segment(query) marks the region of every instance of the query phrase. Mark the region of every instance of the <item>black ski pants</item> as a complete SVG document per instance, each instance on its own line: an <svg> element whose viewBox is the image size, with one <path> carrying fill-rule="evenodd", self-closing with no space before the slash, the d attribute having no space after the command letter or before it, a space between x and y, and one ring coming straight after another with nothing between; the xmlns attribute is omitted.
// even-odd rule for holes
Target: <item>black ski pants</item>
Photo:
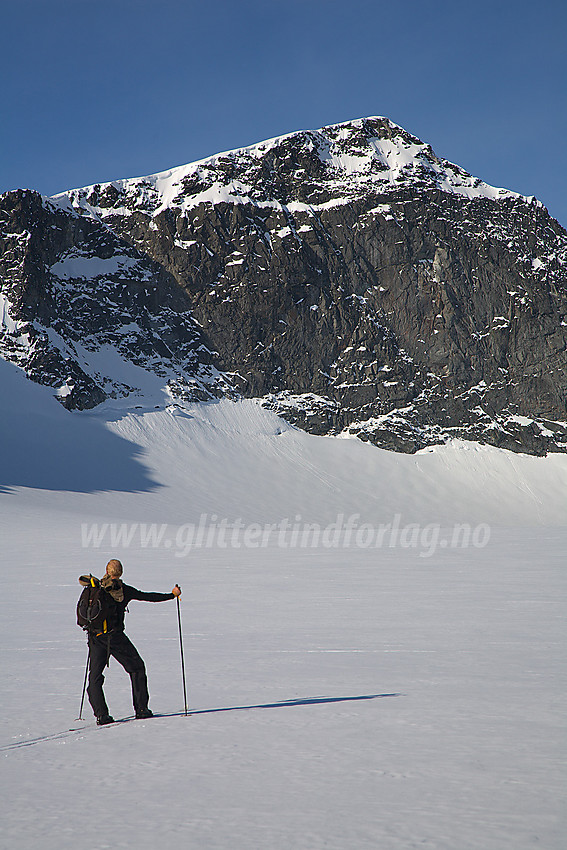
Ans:
<svg viewBox="0 0 567 850"><path fill-rule="evenodd" d="M115 658L129 674L131 679L133 704L135 712L148 708L149 697L145 665L136 648L123 632L113 632L110 636L110 656ZM97 636L89 634L88 639L90 666L88 690L88 698L95 716L100 717L109 714L103 690L104 677L103 672L107 663L109 647L108 639L106 635Z"/></svg>

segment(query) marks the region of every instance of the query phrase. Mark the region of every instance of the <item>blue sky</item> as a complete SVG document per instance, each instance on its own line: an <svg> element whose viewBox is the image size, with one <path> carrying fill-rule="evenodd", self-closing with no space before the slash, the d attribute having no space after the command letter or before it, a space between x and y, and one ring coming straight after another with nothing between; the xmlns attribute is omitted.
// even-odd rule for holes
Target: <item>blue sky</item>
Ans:
<svg viewBox="0 0 567 850"><path fill-rule="evenodd" d="M407 0L403 2L376 0L185 0L1 0L0 62L2 86L0 122L0 191L21 187L35 188L45 194L117 178L144 175L287 132L370 115L385 115L431 145L436 152L490 183L537 197L567 226L567 3L563 0L451 0Z"/></svg>

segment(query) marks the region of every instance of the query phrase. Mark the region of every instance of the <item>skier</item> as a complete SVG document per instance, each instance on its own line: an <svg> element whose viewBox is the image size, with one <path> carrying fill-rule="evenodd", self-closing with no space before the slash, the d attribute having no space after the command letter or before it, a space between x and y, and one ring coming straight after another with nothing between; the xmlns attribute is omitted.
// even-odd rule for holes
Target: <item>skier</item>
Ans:
<svg viewBox="0 0 567 850"><path fill-rule="evenodd" d="M96 633L88 630L89 664L89 672L88 697L98 725L104 725L114 722L109 712L103 691L104 676L103 671L109 660L109 656L113 656L131 676L133 702L136 719L150 718L154 715L148 706L149 698L146 673L144 662L135 647L124 632L124 615L128 603L133 600L159 602L173 599L181 595L181 589L176 585L170 593L143 592L123 583L121 579L123 568L120 560L112 559L107 564L105 575L100 583L115 601L112 605L114 613L108 633ZM91 582L91 576L80 576L79 583L87 587Z"/></svg>

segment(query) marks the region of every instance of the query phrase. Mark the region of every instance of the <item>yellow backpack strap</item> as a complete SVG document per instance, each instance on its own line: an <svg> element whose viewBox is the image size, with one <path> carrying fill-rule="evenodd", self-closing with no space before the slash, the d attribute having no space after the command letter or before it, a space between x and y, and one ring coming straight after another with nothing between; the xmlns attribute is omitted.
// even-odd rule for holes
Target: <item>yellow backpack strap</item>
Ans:
<svg viewBox="0 0 567 850"><path fill-rule="evenodd" d="M97 637L107 633L108 631L108 625L107 620L103 620L103 630L99 633L97 633ZM95 579L91 574L90 577L91 585L93 588L97 586Z"/></svg>

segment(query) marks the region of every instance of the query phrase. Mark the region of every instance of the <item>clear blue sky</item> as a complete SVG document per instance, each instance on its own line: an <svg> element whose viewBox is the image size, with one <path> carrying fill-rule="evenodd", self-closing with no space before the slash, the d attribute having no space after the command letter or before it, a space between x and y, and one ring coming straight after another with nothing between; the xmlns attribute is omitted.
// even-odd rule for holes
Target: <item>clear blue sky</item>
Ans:
<svg viewBox="0 0 567 850"><path fill-rule="evenodd" d="M563 0L341 0L16 0L0 0L0 61L2 89L0 112L0 191L20 187L35 188L45 194L117 178L144 175L287 132L370 115L385 115L431 145L436 152L490 183L537 197L567 226L567 2Z"/></svg>

